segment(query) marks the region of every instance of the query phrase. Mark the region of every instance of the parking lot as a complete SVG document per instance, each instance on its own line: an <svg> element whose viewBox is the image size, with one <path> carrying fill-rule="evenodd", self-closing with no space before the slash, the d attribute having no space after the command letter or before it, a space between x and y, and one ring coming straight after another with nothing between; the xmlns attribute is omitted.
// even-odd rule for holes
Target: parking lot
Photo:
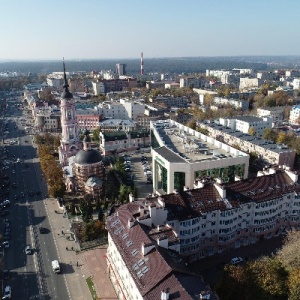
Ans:
<svg viewBox="0 0 300 300"><path fill-rule="evenodd" d="M131 172L133 176L135 185L138 190L138 198L144 198L146 197L153 192L152 183L152 175L150 180L147 181L147 176L143 173L145 172L144 168L146 168L143 166L148 166L148 171L152 172L152 162L151 153L147 153L143 152L141 153L135 153L128 156L128 157L130 161L130 166ZM144 164L142 164L142 156L146 158L144 160Z"/></svg>

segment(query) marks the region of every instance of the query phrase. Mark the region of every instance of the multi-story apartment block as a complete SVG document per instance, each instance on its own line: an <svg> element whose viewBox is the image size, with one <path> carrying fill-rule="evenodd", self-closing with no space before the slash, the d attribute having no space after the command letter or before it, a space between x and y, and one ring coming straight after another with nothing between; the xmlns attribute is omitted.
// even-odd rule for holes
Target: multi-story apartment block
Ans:
<svg viewBox="0 0 300 300"><path fill-rule="evenodd" d="M261 79L257 78L253 78L243 77L245 78L240 78L239 90L242 91L247 90L245 91L250 90L254 88L258 88L263 82Z"/></svg>
<svg viewBox="0 0 300 300"><path fill-rule="evenodd" d="M180 78L179 82L180 84L180 88L185 87L190 87L192 86L194 88L203 88L205 87L205 83L207 83L207 79L206 78L188 77L183 77L185 78Z"/></svg>
<svg viewBox="0 0 300 300"><path fill-rule="evenodd" d="M284 107L280 107L279 106L275 107L257 108L257 113L258 117L270 117L272 118L272 122L273 124L272 127L274 127L273 125L275 124L277 125L282 123L284 119Z"/></svg>
<svg viewBox="0 0 300 300"><path fill-rule="evenodd" d="M57 132L61 131L61 114L59 110L45 109L39 109L35 114L35 123L34 125L37 130L42 131L46 131Z"/></svg>
<svg viewBox="0 0 300 300"><path fill-rule="evenodd" d="M153 103L154 104L159 104L163 105L167 107L171 107L186 108L188 104L188 99L185 97L178 97L164 96L161 96L157 97L149 98L149 102Z"/></svg>
<svg viewBox="0 0 300 300"><path fill-rule="evenodd" d="M112 214L106 218L106 227L108 231L108 238L107 259L109 276L117 294L118 299L151 300L165 300L177 298L188 300L199 299L206 299L215 300L219 299L206 283L198 276L189 271L186 260L178 254L180 247L180 241L177 237L177 234L172 227L164 224L167 220L168 212L162 199L153 199L144 201L134 201L120 207Z"/></svg>
<svg viewBox="0 0 300 300"><path fill-rule="evenodd" d="M93 92L95 95L104 94L115 91L122 91L127 89L128 88L135 88L137 83L136 78L126 77L127 78L109 79L99 79L95 82L92 82Z"/></svg>
<svg viewBox="0 0 300 300"><path fill-rule="evenodd" d="M158 89L165 89L165 82L163 81L147 81L146 83L146 87L148 90L155 89L155 88Z"/></svg>
<svg viewBox="0 0 300 300"><path fill-rule="evenodd" d="M279 235L292 227L298 229L300 228L300 186L298 182L298 175L288 170L277 170L272 169L258 177L225 184L196 182L195 187L201 187L183 192L177 192L159 197L168 211L168 216L165 223L173 228L180 240L180 254L188 257L191 261L232 249L238 248L245 245L252 244L264 239L268 239Z"/></svg>
<svg viewBox="0 0 300 300"><path fill-rule="evenodd" d="M46 80L48 85L52 87L54 87L58 89L61 89L64 83L64 79L62 75L55 75L55 76L51 74L49 75L48 75Z"/></svg>
<svg viewBox="0 0 300 300"><path fill-rule="evenodd" d="M110 278L117 292L119 299L169 299L170 295L180 292L181 298L188 299L216 299L216 295L209 289L205 288L203 281L194 282L195 278L188 276L186 265L196 260L234 249L278 236L292 228L300 229L300 186L298 182L298 175L288 170L276 170L270 169L267 174L262 174L258 177L221 185L210 181L198 183L199 187L194 189L153 197L142 200L135 201L131 195L129 203L118 208L107 218L106 225L108 232L108 242L107 259ZM187 279L177 281L179 273ZM191 287L198 288L198 292L189 290ZM211 295L207 298L202 296L205 292ZM161 293L167 289L167 298ZM168 262L176 268L169 267ZM185 287L185 281L190 283Z"/></svg>
<svg viewBox="0 0 300 300"><path fill-rule="evenodd" d="M153 176L153 188L156 193L161 194L167 194L172 192L176 189L181 190L185 186L192 187L196 178L218 178L223 182L230 182L236 180L236 178L248 178L249 155L225 144L213 138L202 134L190 128L171 120L166 121L159 121L151 124L151 138L152 154Z"/></svg>
<svg viewBox="0 0 300 300"><path fill-rule="evenodd" d="M300 77L300 70L286 70L285 72L285 76L288 77Z"/></svg>
<svg viewBox="0 0 300 300"><path fill-rule="evenodd" d="M290 116L289 119L290 123L294 125L298 125L300 122L300 105L297 105L293 106L290 112Z"/></svg>
<svg viewBox="0 0 300 300"><path fill-rule="evenodd" d="M229 145L238 145L242 151L249 153L253 152L257 154L260 159L264 162L273 165L285 165L290 167L294 167L295 156L296 154L294 150L290 149L284 145L278 145L270 141L265 140L258 137L255 137L245 133L239 132L233 129L225 127L218 123L210 122L198 122L197 125L198 127L207 129L209 136L225 143Z"/></svg>
<svg viewBox="0 0 300 300"><path fill-rule="evenodd" d="M132 100L120 99L120 103L125 109L126 114L124 117L124 119L131 119L134 121L136 121L138 117L144 115L145 109L145 105L144 103Z"/></svg>
<svg viewBox="0 0 300 300"><path fill-rule="evenodd" d="M255 135L261 135L263 134L265 129L267 128L271 128L272 126L272 118L270 117L265 117L261 118L253 116L240 116L230 119L220 118L219 120L220 124L226 127L248 134L250 129L254 129Z"/></svg>
<svg viewBox="0 0 300 300"><path fill-rule="evenodd" d="M74 93L79 92L83 92L85 91L85 87L84 80L81 78L70 78L69 80L68 78L69 89L70 87L70 92Z"/></svg>
<svg viewBox="0 0 300 300"><path fill-rule="evenodd" d="M300 79L298 78L294 78L292 84L294 90L296 90L300 89Z"/></svg>
<svg viewBox="0 0 300 300"><path fill-rule="evenodd" d="M224 97L214 97L213 99L213 103L218 106L230 105L231 106L237 109L240 109L244 111L249 109L249 103L247 100L243 99L224 98L222 98ZM203 98L202 97L204 103L204 96Z"/></svg>
<svg viewBox="0 0 300 300"><path fill-rule="evenodd" d="M131 120L115 119L105 119L100 122L99 125L102 132L124 131L126 132L131 131L136 128L136 123Z"/></svg>
<svg viewBox="0 0 300 300"><path fill-rule="evenodd" d="M134 151L140 148L140 147L144 147L149 146L150 142L150 136L148 130L136 130L134 131L114 131L110 132L106 131L99 134L100 140L99 148L103 155L106 156L117 153L128 152Z"/></svg>
<svg viewBox="0 0 300 300"><path fill-rule="evenodd" d="M77 109L76 111L76 115L77 123L79 131L83 132L86 130L93 130L99 128L100 120L101 122L101 117L98 112L98 110L92 109Z"/></svg>

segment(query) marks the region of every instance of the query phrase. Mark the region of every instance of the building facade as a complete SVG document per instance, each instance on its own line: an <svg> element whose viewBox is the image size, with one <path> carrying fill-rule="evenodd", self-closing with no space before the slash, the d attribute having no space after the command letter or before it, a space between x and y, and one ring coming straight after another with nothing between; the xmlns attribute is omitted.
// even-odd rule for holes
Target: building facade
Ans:
<svg viewBox="0 0 300 300"><path fill-rule="evenodd" d="M285 145L278 145L270 141L263 139L259 137L255 137L245 133L239 132L233 129L224 127L220 124L218 124L211 122L198 122L197 125L201 128L208 129L208 135L212 137L229 145L239 145L240 149L248 153L252 152L257 154L258 158L263 162L267 164L276 165L285 165L292 168L294 165L296 154L294 150L290 149Z"/></svg>
<svg viewBox="0 0 300 300"><path fill-rule="evenodd" d="M196 179L218 178L223 182L231 182L237 179L243 179L248 177L249 159L249 155L210 137L204 135L190 128L171 120L159 121L151 124L151 135L153 178L153 188L156 193L161 194L166 194L171 193L175 190L183 190L184 186L191 188L193 186Z"/></svg>

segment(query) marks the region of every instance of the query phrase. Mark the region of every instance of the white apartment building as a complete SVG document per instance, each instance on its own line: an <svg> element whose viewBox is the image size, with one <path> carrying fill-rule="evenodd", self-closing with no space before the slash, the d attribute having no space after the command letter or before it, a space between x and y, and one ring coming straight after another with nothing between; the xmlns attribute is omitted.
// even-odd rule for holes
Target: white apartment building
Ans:
<svg viewBox="0 0 300 300"><path fill-rule="evenodd" d="M210 122L198 122L197 124L200 128L204 128L208 130L208 135L213 138L217 139L229 145L239 145L242 151L249 153L253 152L257 154L260 159L264 162L273 165L285 165L293 168L296 154L294 150L290 149L285 145L277 145L270 141L265 140L245 133L239 132L231 128L225 127L218 123Z"/></svg>
<svg viewBox="0 0 300 300"><path fill-rule="evenodd" d="M136 201L123 205L114 213L106 218L106 227L108 231L108 237L107 260L109 276L119 299L126 300L141 300L145 299L150 300L164 300L173 299L172 295L180 295L178 299L192 300L195 299L206 299L215 300L219 299L218 297L203 280L200 276L194 275L189 270L185 259L179 255L180 249L180 241L177 237L176 233L172 227L163 225L167 219L168 211L165 207L164 202L160 199L151 199L153 200Z"/></svg>
<svg viewBox="0 0 300 300"><path fill-rule="evenodd" d="M137 120L139 116L143 116L145 111L145 104L140 102L134 101L135 100L120 99L120 104L123 105L126 112L126 115L124 119L131 119L134 121L136 121Z"/></svg>
<svg viewBox="0 0 300 300"><path fill-rule="evenodd" d="M272 128L274 125L275 124L280 124L283 122L284 118L284 107L279 107L273 107L259 108L257 109L257 113L258 117L271 117L272 119L272 124L273 122Z"/></svg>
<svg viewBox="0 0 300 300"><path fill-rule="evenodd" d="M46 79L47 83L49 86L57 88L57 89L62 88L62 87L64 83L64 79L62 75L55 75L51 74L49 75L48 75Z"/></svg>
<svg viewBox="0 0 300 300"><path fill-rule="evenodd" d="M206 82L207 82L207 79L203 78L189 77L183 77L185 78L180 78L179 83L180 84L180 88L184 87L188 87L193 86L193 88L202 88L204 87Z"/></svg>
<svg viewBox="0 0 300 300"><path fill-rule="evenodd" d="M131 119L135 121L136 119L137 121L138 116L143 115L145 110L145 106L143 103L137 102L133 100L129 100L121 99L120 102L113 101L113 102L108 101L102 102L104 103L99 104L97 108L100 115L102 115L102 119L110 118L111 119L120 119L127 120Z"/></svg>
<svg viewBox="0 0 300 300"><path fill-rule="evenodd" d="M223 182L229 182L233 181L237 178L248 178L249 155L217 140L211 137L204 135L181 124L171 120L154 122L150 124L151 132L152 160L153 172L153 190L160 195L171 193L175 190L182 190L185 186L192 188L196 179L199 178L203 179L208 178L218 178Z"/></svg>
<svg viewBox="0 0 300 300"><path fill-rule="evenodd" d="M289 119L290 123L294 125L298 125L300 122L299 123L300 117L300 105L297 105L293 106L290 112L290 116Z"/></svg>
<svg viewBox="0 0 300 300"><path fill-rule="evenodd" d="M237 181L225 184L216 183L211 180L195 182L195 188L140 200L121 206L112 216L108 217L107 224L109 235L109 246L108 252L109 266L120 283L128 286L124 290L133 289L136 285L136 280L141 278L150 279L145 274L152 271L150 259L144 259L150 251L145 252L146 248L156 251L160 251L156 245L179 253L184 261L192 262L199 259L235 249L283 234L290 229L300 229L300 187L297 174L287 169L269 169L254 178ZM144 275L135 265L140 259L145 260L142 265L148 266ZM160 264L152 264L156 266L156 275L160 274ZM135 277L133 282L127 282L131 276ZM141 229L139 224L144 225Z"/></svg>
<svg viewBox="0 0 300 300"><path fill-rule="evenodd" d="M220 124L224 126L244 133L247 134L249 133L249 129L252 128L255 130L255 134L257 135L261 135L263 134L265 129L268 128L272 128L272 118L270 117L265 117L261 118L253 116L239 116L231 119L221 118L219 120Z"/></svg>
<svg viewBox="0 0 300 300"><path fill-rule="evenodd" d="M250 78L246 77L244 78L240 78L239 90L242 91L247 90L245 91L250 90L254 88L258 88L263 82L261 79L257 78Z"/></svg>
<svg viewBox="0 0 300 300"><path fill-rule="evenodd" d="M294 90L296 90L300 89L300 79L298 78L294 78L292 84Z"/></svg>
<svg viewBox="0 0 300 300"><path fill-rule="evenodd" d="M105 83L102 81L95 81L97 82L92 82L92 84L93 94L96 95L102 94L103 96L105 93Z"/></svg>
<svg viewBox="0 0 300 300"><path fill-rule="evenodd" d="M244 111L248 109L249 107L249 103L247 100L243 99L237 99L218 97L214 97L213 99L213 103L218 106L230 105L231 106L237 109L240 109Z"/></svg>

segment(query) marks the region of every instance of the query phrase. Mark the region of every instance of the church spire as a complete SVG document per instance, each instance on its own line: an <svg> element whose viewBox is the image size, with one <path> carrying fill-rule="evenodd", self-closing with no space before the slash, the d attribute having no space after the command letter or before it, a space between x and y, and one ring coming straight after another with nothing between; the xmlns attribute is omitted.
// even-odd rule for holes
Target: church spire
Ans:
<svg viewBox="0 0 300 300"><path fill-rule="evenodd" d="M67 81L65 69L65 62L63 57L63 65L64 75L64 79L63 92L61 96L61 98L66 99L72 99L73 97L72 93L70 93L70 91L68 89L69 86Z"/></svg>

